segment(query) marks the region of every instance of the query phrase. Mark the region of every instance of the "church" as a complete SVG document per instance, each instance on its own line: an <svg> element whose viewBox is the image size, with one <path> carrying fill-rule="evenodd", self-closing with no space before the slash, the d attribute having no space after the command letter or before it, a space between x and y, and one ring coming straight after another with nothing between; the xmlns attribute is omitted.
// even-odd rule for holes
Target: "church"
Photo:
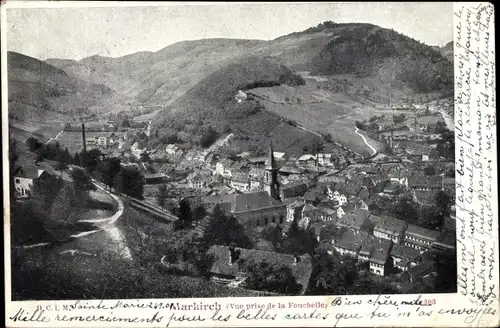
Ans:
<svg viewBox="0 0 500 328"><path fill-rule="evenodd" d="M265 168L264 183L264 191L253 192L251 193L231 195L229 199L229 203L222 207L230 209L231 214L235 216L241 224L253 227L263 227L269 225L281 225L285 223L286 213L286 206L280 199L280 194L278 178L278 170L274 156L273 148L271 143L269 151L267 164Z"/></svg>

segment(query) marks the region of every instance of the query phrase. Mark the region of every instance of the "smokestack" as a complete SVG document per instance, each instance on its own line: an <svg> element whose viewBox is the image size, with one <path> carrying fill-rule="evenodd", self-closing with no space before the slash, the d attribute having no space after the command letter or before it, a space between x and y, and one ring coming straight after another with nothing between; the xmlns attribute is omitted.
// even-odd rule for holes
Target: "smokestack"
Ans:
<svg viewBox="0 0 500 328"><path fill-rule="evenodd" d="M83 150L86 151L86 144L85 131L85 127L83 122L82 125L82 138L83 146Z"/></svg>

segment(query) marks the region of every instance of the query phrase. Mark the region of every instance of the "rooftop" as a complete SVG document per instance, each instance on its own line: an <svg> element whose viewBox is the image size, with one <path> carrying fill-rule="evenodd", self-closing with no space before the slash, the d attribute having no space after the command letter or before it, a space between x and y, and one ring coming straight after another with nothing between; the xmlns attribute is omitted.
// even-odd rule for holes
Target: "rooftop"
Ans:
<svg viewBox="0 0 500 328"><path fill-rule="evenodd" d="M260 209L275 207L285 206L282 202L271 197L270 197L268 193L264 191L260 191L256 192L236 195L235 194L232 209L234 213L250 211Z"/></svg>
<svg viewBox="0 0 500 328"><path fill-rule="evenodd" d="M295 264L296 260L295 256L287 254L264 251L252 249L235 248L235 251L239 251L239 256L237 260L231 264L231 253L228 246L214 245L208 250L208 254L214 255L215 260L210 271L216 274L221 274L227 276L236 276L244 271L244 265L249 262L260 263L265 262L273 265L289 267L291 269L296 281L304 287L306 286L309 280L312 269L311 257L306 254L299 257L300 260Z"/></svg>
<svg viewBox="0 0 500 328"><path fill-rule="evenodd" d="M406 222L390 216L382 216L381 218L374 228L374 230L380 231L386 233L398 235L402 234L406 228L407 224Z"/></svg>
<svg viewBox="0 0 500 328"><path fill-rule="evenodd" d="M406 230L406 235L410 235L422 238L431 239L435 240L439 237L440 233L440 231L427 229L416 225L410 224L409 224Z"/></svg>
<svg viewBox="0 0 500 328"><path fill-rule="evenodd" d="M413 260L417 258L420 254L420 251L416 249L398 244L395 244L392 249L391 251L391 255L395 257L400 258L403 260Z"/></svg>

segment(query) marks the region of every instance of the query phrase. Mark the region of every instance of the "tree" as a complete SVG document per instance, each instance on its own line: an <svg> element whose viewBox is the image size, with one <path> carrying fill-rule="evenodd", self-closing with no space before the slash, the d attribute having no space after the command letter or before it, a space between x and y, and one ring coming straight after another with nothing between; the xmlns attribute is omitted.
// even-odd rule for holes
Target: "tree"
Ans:
<svg viewBox="0 0 500 328"><path fill-rule="evenodd" d="M313 258L313 270L306 293L308 295L345 295L351 290L354 282L358 277L358 269L356 266L356 260L347 256L343 257L335 253L331 255L324 253L320 254L316 254Z"/></svg>
<svg viewBox="0 0 500 328"><path fill-rule="evenodd" d="M449 215L450 211L450 208L453 203L452 199L444 190L440 190L436 195L435 197L435 201L438 208L444 216Z"/></svg>
<svg viewBox="0 0 500 328"><path fill-rule="evenodd" d="M302 254L307 253L312 255L317 246L317 240L313 235L312 231L308 230L303 230L298 227L297 220L294 220L291 225L287 233L287 236L280 241L276 247L279 252L290 254Z"/></svg>
<svg viewBox="0 0 500 328"><path fill-rule="evenodd" d="M246 279L245 284L248 288L256 290L265 290L278 293L294 294L297 293L301 290L302 286L298 284L289 266L281 265L277 265L266 262L257 262L251 261L245 264Z"/></svg>
<svg viewBox="0 0 500 328"><path fill-rule="evenodd" d="M157 202L159 206L163 209L167 199L169 195L168 192L166 184L161 184L156 195Z"/></svg>
<svg viewBox="0 0 500 328"><path fill-rule="evenodd" d="M75 195L75 199L80 202L85 201L88 197L89 192L96 189L95 185L93 184L90 176L83 170L78 168L74 168L70 174L73 180L73 184Z"/></svg>
<svg viewBox="0 0 500 328"><path fill-rule="evenodd" d="M130 127L130 122L127 116L125 116L120 123L120 126L123 127L128 127L126 128Z"/></svg>
<svg viewBox="0 0 500 328"><path fill-rule="evenodd" d="M108 186L109 190L115 186L116 177L119 173L121 169L121 162L119 158L112 158L106 159L102 161L98 162L97 169L98 174L101 181Z"/></svg>
<svg viewBox="0 0 500 328"><path fill-rule="evenodd" d="M416 208L418 208L411 199L407 197L403 197L398 200L398 202L394 204L388 202L384 211L389 213L388 214L396 217L397 218L407 222L413 224L417 221L418 216Z"/></svg>
<svg viewBox="0 0 500 328"><path fill-rule="evenodd" d="M16 164L19 157L17 150L16 143L14 139L9 137L9 164L10 184L9 182L10 188L10 196L11 204L13 204L13 202L15 195L16 191L15 190L14 177L22 168Z"/></svg>
<svg viewBox="0 0 500 328"><path fill-rule="evenodd" d="M428 165L424 170L424 173L427 175L435 175L437 170L436 171L436 167L432 165Z"/></svg>
<svg viewBox="0 0 500 328"><path fill-rule="evenodd" d="M122 167L119 174L119 178L116 178L115 181L119 192L124 193L132 197L138 198L142 199L144 190L145 181L144 177L140 171L137 167Z"/></svg>
<svg viewBox="0 0 500 328"><path fill-rule="evenodd" d="M194 208L193 213L193 220L196 221L201 221L207 214L207 212L205 208L202 204L200 204Z"/></svg>
<svg viewBox="0 0 500 328"><path fill-rule="evenodd" d="M421 206L418 210L418 225L430 229L434 229L438 228L442 225L443 221L443 214L441 210L437 207L432 205Z"/></svg>
<svg viewBox="0 0 500 328"><path fill-rule="evenodd" d="M211 127L213 126L208 126L208 127L205 132L204 131L201 137L199 142L202 147L207 148L211 145L216 141L218 137L218 133Z"/></svg>
<svg viewBox="0 0 500 328"><path fill-rule="evenodd" d="M55 165L55 169L59 171L60 171L60 175L62 176L62 172L68 168L68 164L64 161L58 161Z"/></svg>
<svg viewBox="0 0 500 328"><path fill-rule="evenodd" d="M180 202L178 211L179 223L178 223L180 228L182 229L191 227L193 219L193 214L191 210L191 206L189 201L187 198L183 198Z"/></svg>
<svg viewBox="0 0 500 328"><path fill-rule="evenodd" d="M140 161L144 163L151 163L151 159L148 151L146 150L144 151L140 154Z"/></svg>
<svg viewBox="0 0 500 328"><path fill-rule="evenodd" d="M50 207L56 196L64 184L63 180L59 177L50 176L46 178L34 180L33 185L32 193L34 197L42 201L42 203L48 207Z"/></svg>
<svg viewBox="0 0 500 328"><path fill-rule="evenodd" d="M80 158L78 152L75 152L75 155L73 156L72 163L75 165L80 166Z"/></svg>
<svg viewBox="0 0 500 328"><path fill-rule="evenodd" d="M212 218L209 222L203 238L203 242L208 245L224 245L228 246L232 245L236 247L247 248L252 248L253 244L249 237L246 234L243 226L232 216L227 216L220 208L218 204L216 204L212 213Z"/></svg>
<svg viewBox="0 0 500 328"><path fill-rule="evenodd" d="M63 130L64 131L71 131L72 129L72 127L70 123L68 122L66 123L65 124Z"/></svg>
<svg viewBox="0 0 500 328"><path fill-rule="evenodd" d="M31 137L26 140L26 143L31 152L36 152L42 148L43 147L43 143L42 143L37 139L33 137Z"/></svg>

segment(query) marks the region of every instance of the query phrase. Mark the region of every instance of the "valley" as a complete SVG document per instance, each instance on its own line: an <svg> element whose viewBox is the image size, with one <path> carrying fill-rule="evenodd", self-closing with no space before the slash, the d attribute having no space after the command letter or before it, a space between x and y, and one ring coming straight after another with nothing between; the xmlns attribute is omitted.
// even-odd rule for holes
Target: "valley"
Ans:
<svg viewBox="0 0 500 328"><path fill-rule="evenodd" d="M415 293L456 290L456 285L437 286L449 276L453 266L436 269L437 278L414 287L409 271L438 263L443 255L454 252L454 198L453 67L449 59L452 46L432 47L390 29L363 23L326 23L270 40L216 38L177 42L155 52L142 51L115 58L96 55L78 60L55 58L41 60L14 52L8 52L9 143L13 248L14 299L37 297L66 299L116 297L193 297L287 295L316 295L346 293ZM337 285L338 276L343 272L353 276L348 288ZM49 291L23 288L27 284L50 286ZM357 255L362 247L368 248L368 255ZM57 287L54 282L77 282ZM322 276L333 282L316 283ZM400 255L401 263L391 261Z"/></svg>

